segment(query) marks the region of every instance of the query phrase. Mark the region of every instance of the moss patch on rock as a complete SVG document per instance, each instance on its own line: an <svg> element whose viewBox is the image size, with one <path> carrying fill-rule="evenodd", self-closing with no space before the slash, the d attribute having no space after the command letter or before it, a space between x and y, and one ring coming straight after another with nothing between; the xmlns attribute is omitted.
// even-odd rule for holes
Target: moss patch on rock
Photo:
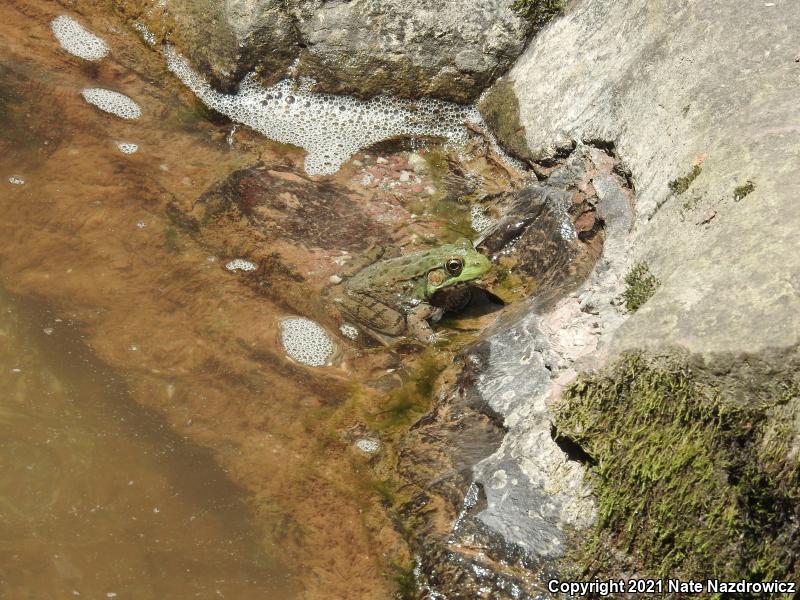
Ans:
<svg viewBox="0 0 800 600"><path fill-rule="evenodd" d="M635 311L639 308L652 297L660 284L660 281L649 271L649 267L644 263L637 263L629 272L625 278L626 288L623 293L623 297L626 308L630 311Z"/></svg>
<svg viewBox="0 0 800 600"><path fill-rule="evenodd" d="M668 186L671 192L676 195L680 195L687 191L691 184L700 174L702 170L701 165L695 165L691 170L684 175L669 182Z"/></svg>
<svg viewBox="0 0 800 600"><path fill-rule="evenodd" d="M566 390L555 417L559 436L575 442L592 458L591 472L598 506L598 523L589 543L579 550L578 563L595 574L611 576L634 572L642 576L693 578L716 577L731 580L797 580L800 572L797 538L800 533L800 458L797 451L797 421L800 410L800 377L796 366L782 369L768 361L739 368L733 379L744 383L738 387L731 384L733 368L729 365L709 366L684 356L654 357L626 354L608 372L583 376Z"/></svg>
<svg viewBox="0 0 800 600"><path fill-rule="evenodd" d="M755 190L755 183L749 180L743 184L738 186L734 190L734 200L738 202L739 201L751 193Z"/></svg>
<svg viewBox="0 0 800 600"><path fill-rule="evenodd" d="M513 83L507 76L498 80L480 99L477 106L486 123L494 134L500 146L510 154L524 160L533 160L533 156L527 144L524 126L520 123L519 103L513 87Z"/></svg>
<svg viewBox="0 0 800 600"><path fill-rule="evenodd" d="M556 16L561 13L564 7L564 0L515 0L512 6L512 10L520 16L526 18L532 22L535 29L539 29Z"/></svg>

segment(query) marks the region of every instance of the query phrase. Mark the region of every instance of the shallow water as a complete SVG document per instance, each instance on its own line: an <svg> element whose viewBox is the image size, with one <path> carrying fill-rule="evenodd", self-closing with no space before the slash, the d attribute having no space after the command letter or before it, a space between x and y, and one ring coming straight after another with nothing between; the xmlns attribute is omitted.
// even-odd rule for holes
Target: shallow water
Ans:
<svg viewBox="0 0 800 600"><path fill-rule="evenodd" d="M346 260L377 242L418 249L430 238L451 239L469 233L469 211L433 189L441 184L451 198L475 191L471 178L413 172L407 154L361 155L329 177L309 177L303 170L304 153L209 115L167 68L164 59L103 2L87 3L83 13L46 0L11 0L0 4L0 283L11 294L3 302L8 341L0 357L4 396L0 424L6 436L0 480L0 575L12 598L89 597L173 598L202 597L290 599L297 593L305 600L392 598L394 578L412 565L410 552L385 510L393 439L426 409L420 398L385 406L391 391L413 376L415 351L401 355L363 348L341 335L321 293ZM333 365L314 369L289 360L280 344L280 322L291 315L314 319L330 333L338 346ZM108 43L109 55L94 64L63 52L49 27L51 20L67 12ZM99 111L80 95L84 88L105 88L125 94L141 107L140 119L124 119ZM359 439L379 439L382 451L370 456L356 445ZM228 271L224 265L241 258L259 267L252 271ZM137 144L136 153L123 154L119 144Z"/></svg>
<svg viewBox="0 0 800 600"><path fill-rule="evenodd" d="M0 293L0 598L24 599L81 597L98 598L291 598L295 594L283 568L264 553L259 533L242 493L215 464L208 452L179 439L158 417L134 404L120 378L99 363L81 344L74 326L35 304Z"/></svg>

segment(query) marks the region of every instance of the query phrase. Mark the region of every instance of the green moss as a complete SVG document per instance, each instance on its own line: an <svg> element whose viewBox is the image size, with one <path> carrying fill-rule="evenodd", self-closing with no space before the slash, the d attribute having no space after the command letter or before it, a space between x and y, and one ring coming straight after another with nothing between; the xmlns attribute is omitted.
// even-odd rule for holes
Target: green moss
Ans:
<svg viewBox="0 0 800 600"><path fill-rule="evenodd" d="M682 194L687 191L691 184L700 174L702 170L701 165L695 165L690 171L683 176L673 180L668 183L668 186L672 193L678 195Z"/></svg>
<svg viewBox="0 0 800 600"><path fill-rule="evenodd" d="M536 29L543 27L547 22L562 12L564 5L563 0L515 0L512 6L512 10L519 16L529 19L534 25Z"/></svg>
<svg viewBox="0 0 800 600"><path fill-rule="evenodd" d="M635 311L651 298L660 284L660 281L649 271L649 267L644 263L637 263L625 277L626 288L623 293L623 297L626 308L630 311Z"/></svg>
<svg viewBox="0 0 800 600"><path fill-rule="evenodd" d="M755 183L749 180L744 184L737 186L734 190L734 200L738 202L746 196L753 192L755 189Z"/></svg>
<svg viewBox="0 0 800 600"><path fill-rule="evenodd" d="M584 376L566 390L556 416L558 434L577 443L595 461L590 469L598 506L598 523L589 543L574 558L594 574L607 576L628 571L656 577L716 577L730 580L743 578L756 581L773 579L796 580L799 573L793 538L795 513L800 499L797 458L787 458L793 428L773 428L764 407L755 402L743 405L720 393L720 387L700 380L686 362L676 358L655 359L626 354L609 373Z"/></svg>

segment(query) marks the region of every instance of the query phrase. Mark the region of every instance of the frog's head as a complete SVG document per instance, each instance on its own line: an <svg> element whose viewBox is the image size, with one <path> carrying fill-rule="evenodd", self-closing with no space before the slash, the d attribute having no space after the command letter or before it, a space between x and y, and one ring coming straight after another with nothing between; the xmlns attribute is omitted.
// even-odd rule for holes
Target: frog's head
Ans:
<svg viewBox="0 0 800 600"><path fill-rule="evenodd" d="M475 250L469 240L463 238L452 244L445 245L437 249L436 253L441 262L429 271L427 279L427 291L430 296L437 291L442 289L472 282L480 278L491 269L491 263L486 257Z"/></svg>

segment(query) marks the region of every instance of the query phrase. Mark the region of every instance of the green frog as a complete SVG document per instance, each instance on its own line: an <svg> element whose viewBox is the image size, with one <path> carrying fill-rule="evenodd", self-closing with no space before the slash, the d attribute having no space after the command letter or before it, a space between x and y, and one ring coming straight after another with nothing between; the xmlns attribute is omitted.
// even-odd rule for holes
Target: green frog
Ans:
<svg viewBox="0 0 800 600"><path fill-rule="evenodd" d="M426 344L437 340L427 320L439 317L447 310L455 310L469 303L470 291L468 286L490 270L491 264L487 258L475 250L468 239L460 239L454 243L435 248L377 261L362 269L344 283L341 295L335 299L345 313L374 333L394 337L403 335L408 331Z"/></svg>

